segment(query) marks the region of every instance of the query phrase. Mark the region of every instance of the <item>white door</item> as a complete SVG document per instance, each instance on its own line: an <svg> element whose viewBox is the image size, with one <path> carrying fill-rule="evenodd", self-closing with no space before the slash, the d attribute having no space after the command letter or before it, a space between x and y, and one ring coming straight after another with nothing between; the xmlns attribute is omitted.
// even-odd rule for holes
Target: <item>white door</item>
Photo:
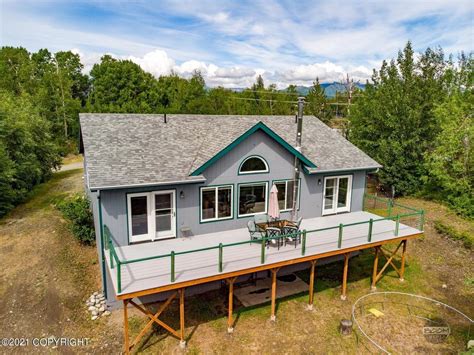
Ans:
<svg viewBox="0 0 474 355"><path fill-rule="evenodd" d="M176 221L175 194L175 190L130 194L127 197L128 218L129 232L129 239L131 243L176 237Z"/></svg>
<svg viewBox="0 0 474 355"><path fill-rule="evenodd" d="M343 212L349 212L350 210L351 194L352 178L351 174L346 176L330 177L326 177L324 180L323 203L323 208L322 215L333 214Z"/></svg>
<svg viewBox="0 0 474 355"><path fill-rule="evenodd" d="M175 224L176 213L174 203L175 205L175 193L174 189L169 191L165 191L155 192L154 195L153 214L155 223L154 224L154 232L155 234L153 239L160 239L176 237L176 222Z"/></svg>

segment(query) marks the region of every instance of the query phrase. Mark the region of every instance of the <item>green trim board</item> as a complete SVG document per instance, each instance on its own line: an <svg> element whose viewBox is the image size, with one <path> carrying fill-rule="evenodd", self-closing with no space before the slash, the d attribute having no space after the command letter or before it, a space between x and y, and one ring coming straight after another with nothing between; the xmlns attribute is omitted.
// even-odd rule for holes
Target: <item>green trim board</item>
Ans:
<svg viewBox="0 0 474 355"><path fill-rule="evenodd" d="M243 134L232 142L226 147L201 166L191 173L190 176L196 176L202 174L207 168L213 164L218 160L224 156L249 136L259 130L263 131L281 145L288 151L299 159L303 164L312 168L316 168L317 166L272 130L262 122L258 122L258 123L248 130Z"/></svg>
<svg viewBox="0 0 474 355"><path fill-rule="evenodd" d="M199 224L211 223L216 222L226 221L234 219L235 215L235 211L234 207L235 203L235 185L234 183L231 183L227 184L221 184L217 185L201 186L199 189L198 199L199 201L198 210L199 208ZM202 190L208 188L228 187L229 185L231 188L231 196L232 200L231 202L232 216L230 217L220 218L216 219L202 220L202 210L201 206L202 196Z"/></svg>
<svg viewBox="0 0 474 355"><path fill-rule="evenodd" d="M298 185L298 206L297 210L300 210L301 202L301 178L299 178ZM292 181L295 180L291 178L289 179L278 179L272 180L272 184L280 182ZM283 210L280 210L280 213L290 212L293 210L291 209L287 209ZM271 190L271 187L270 188Z"/></svg>
<svg viewBox="0 0 474 355"><path fill-rule="evenodd" d="M103 226L103 222L102 207L101 201L100 190L97 196L99 217L99 232L100 240L101 258L102 280L102 286L104 295L107 300L107 289L106 274L105 257L104 250L105 246L104 245Z"/></svg>
<svg viewBox="0 0 474 355"><path fill-rule="evenodd" d="M264 174L269 174L270 172L270 167L266 159L259 155L253 154L255 155L252 155L245 157L239 165L238 172L237 176L238 175L245 175ZM244 163L248 160L255 157L260 159L263 160L267 168L267 170L266 171L246 172L241 172L241 168Z"/></svg>
<svg viewBox="0 0 474 355"><path fill-rule="evenodd" d="M268 209L269 189L269 185L270 187L269 181L250 181L252 182L247 182L239 183L238 182L236 191L237 195L236 203L235 203L237 215L236 214L237 219L243 218L247 218L252 217L259 214L264 214L268 213ZM261 212L250 214L240 215L239 210L240 190L240 186L243 185L260 185L265 183L266 184L265 199L265 212Z"/></svg>

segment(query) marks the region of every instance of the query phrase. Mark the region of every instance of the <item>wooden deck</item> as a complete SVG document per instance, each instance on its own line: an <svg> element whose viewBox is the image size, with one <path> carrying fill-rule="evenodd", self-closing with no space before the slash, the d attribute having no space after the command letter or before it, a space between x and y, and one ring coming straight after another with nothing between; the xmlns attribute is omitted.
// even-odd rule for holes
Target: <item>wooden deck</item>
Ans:
<svg viewBox="0 0 474 355"><path fill-rule="evenodd" d="M109 252L105 253L109 270L117 298L124 299L140 294L153 293L191 285L193 280L199 283L225 278L251 272L254 268L269 269L272 265L277 266L340 254L384 244L390 241L400 240L418 236L423 232L400 222L398 236L395 236L395 221L386 220L373 223L372 238L368 243L368 223L344 228L341 247L337 248L339 231L335 229L307 234L305 256L302 255L302 245L287 244L278 250L276 246L270 245L265 254L265 263L261 264L261 246L257 244L246 244L223 248L223 272L218 271L219 250L217 249L175 256L175 282L171 282L171 263L169 257L121 265L121 292L117 293L117 268L110 268ZM136 259L189 250L249 240L249 234L246 228L228 231L127 246L115 248L120 261ZM366 212L354 212L337 215L321 217L303 220L301 229L311 230L365 221L382 217Z"/></svg>

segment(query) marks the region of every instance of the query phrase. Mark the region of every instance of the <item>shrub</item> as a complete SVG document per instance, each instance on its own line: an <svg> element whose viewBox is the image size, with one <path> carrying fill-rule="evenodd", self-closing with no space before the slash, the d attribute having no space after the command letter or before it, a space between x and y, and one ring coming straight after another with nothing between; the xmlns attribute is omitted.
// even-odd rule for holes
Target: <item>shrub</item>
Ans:
<svg viewBox="0 0 474 355"><path fill-rule="evenodd" d="M58 209L62 212L63 216L68 220L70 229L74 235L82 244L91 245L95 243L95 235L93 217L89 199L84 194L76 194L76 195L62 202L57 205Z"/></svg>
<svg viewBox="0 0 474 355"><path fill-rule="evenodd" d="M474 240L470 237L468 233L459 232L452 227L444 224L440 221L436 220L434 226L437 232L452 239L461 241L466 248L468 249L472 249L474 242Z"/></svg>

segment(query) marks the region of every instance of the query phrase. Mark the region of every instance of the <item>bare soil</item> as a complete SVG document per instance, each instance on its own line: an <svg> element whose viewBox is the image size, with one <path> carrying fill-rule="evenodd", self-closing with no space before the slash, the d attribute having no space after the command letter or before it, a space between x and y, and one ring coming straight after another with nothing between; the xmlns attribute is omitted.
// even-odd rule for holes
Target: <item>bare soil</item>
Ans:
<svg viewBox="0 0 474 355"><path fill-rule="evenodd" d="M91 321L84 302L91 293L100 289L99 267L95 248L82 246L74 239L54 204L66 196L83 190L82 170L72 170L55 174L53 180L39 187L29 202L18 207L0 221L0 259L2 263L0 270L0 338L56 336L90 338L90 345L81 347L35 348L8 348L15 353L43 352L78 353L118 353L123 349L122 311L114 311L111 316ZM186 299L186 336L189 344L184 352L192 354L239 354L262 353L266 354L339 353L370 352L355 334L344 337L338 333L340 319L350 319L352 302L369 291L373 255L368 251L350 260L349 270L348 301L341 301L339 296L342 273L342 262L316 267L316 282L315 307L313 311L306 310L307 293L280 299L277 303L277 322L270 322L270 304L247 308L235 303L235 332L231 335L227 335L226 312L227 293L224 289ZM400 283L394 271L389 271L378 284L378 290L396 290L415 293L438 299L457 308L472 318L474 314L474 260L472 251L465 249L461 243L438 235L433 227L434 220L441 218L447 224L464 231L474 231L473 223L458 217L439 204L415 199L403 199L404 204L425 208L427 212L426 234L423 239L409 242L405 281ZM160 328L154 328L154 332L150 331L135 350L146 353L182 353L178 346L178 341ZM131 336L136 336L146 321L143 315L130 311ZM173 327L178 328L178 307L174 302L161 318ZM461 341L446 342L443 352L456 353L463 350ZM423 353L429 352L415 338L408 349ZM395 311L389 318L396 323L403 320ZM308 273L302 272L297 275L307 281Z"/></svg>

